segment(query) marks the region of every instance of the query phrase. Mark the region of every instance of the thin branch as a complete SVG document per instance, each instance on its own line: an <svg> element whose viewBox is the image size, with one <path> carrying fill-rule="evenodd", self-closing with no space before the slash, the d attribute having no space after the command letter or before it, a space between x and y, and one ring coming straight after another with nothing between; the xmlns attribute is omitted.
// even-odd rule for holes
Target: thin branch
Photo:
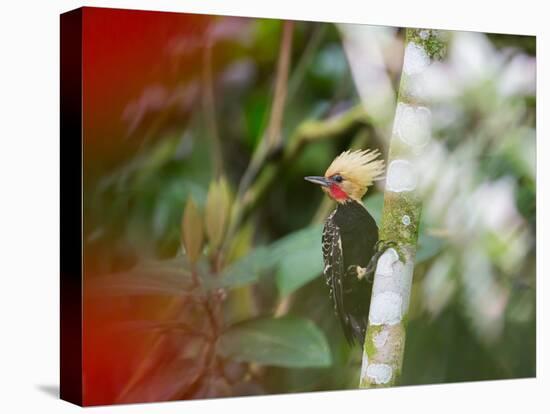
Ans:
<svg viewBox="0 0 550 414"><path fill-rule="evenodd" d="M321 43L327 31L328 25L321 23L317 23L314 28L308 43L300 57L290 78L288 83L287 102L291 102L302 84L304 78L311 63L315 56L315 54Z"/></svg>
<svg viewBox="0 0 550 414"><path fill-rule="evenodd" d="M282 140L282 121L286 100L288 76L290 65L292 47L293 25L293 21L285 21L283 25L283 30L276 74L274 94L269 121L265 136L261 141L257 148L247 169L243 175L240 183L237 197L241 198L256 176L267 157L274 151L280 147Z"/></svg>
<svg viewBox="0 0 550 414"><path fill-rule="evenodd" d="M371 121L364 108L360 103L344 112L324 120L307 120L299 125L289 140L288 148L285 152L285 161L293 160L303 146L310 142L328 138L336 137L348 134L359 126L365 126L370 127Z"/></svg>
<svg viewBox="0 0 550 414"><path fill-rule="evenodd" d="M294 22L290 21L285 21L283 27L282 43L278 60L277 74L273 104L269 123L267 129L267 144L270 150L274 150L281 145L282 137L282 122L287 93L287 87L291 58L293 31Z"/></svg>
<svg viewBox="0 0 550 414"><path fill-rule="evenodd" d="M202 72L202 100L203 110L205 115L206 127L212 146L212 153L214 173L214 177L220 177L223 171L223 159L220 140L217 125L217 120L215 102L213 71L213 47L212 40L208 37L203 51Z"/></svg>

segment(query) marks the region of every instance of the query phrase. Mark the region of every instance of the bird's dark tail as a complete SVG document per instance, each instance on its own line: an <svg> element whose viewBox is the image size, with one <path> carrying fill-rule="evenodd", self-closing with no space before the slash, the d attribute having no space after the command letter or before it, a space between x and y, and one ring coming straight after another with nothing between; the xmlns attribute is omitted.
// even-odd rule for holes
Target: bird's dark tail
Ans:
<svg viewBox="0 0 550 414"><path fill-rule="evenodd" d="M359 346L363 346L365 338L368 320L368 315L360 320L357 319L351 315L349 315L349 323L344 330L345 336L349 344L352 346L357 342Z"/></svg>

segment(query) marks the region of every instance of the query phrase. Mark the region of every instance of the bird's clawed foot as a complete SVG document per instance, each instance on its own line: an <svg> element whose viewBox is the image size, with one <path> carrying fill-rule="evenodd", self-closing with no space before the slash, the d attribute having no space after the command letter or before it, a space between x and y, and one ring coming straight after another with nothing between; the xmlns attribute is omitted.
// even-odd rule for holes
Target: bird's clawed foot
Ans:
<svg viewBox="0 0 550 414"><path fill-rule="evenodd" d="M371 273L374 274L377 264L378 260L387 249L392 248L396 251L401 262L406 263L406 258L399 246L399 245L396 241L379 240L375 245L375 253L371 258L366 268L366 273L369 274Z"/></svg>
<svg viewBox="0 0 550 414"><path fill-rule="evenodd" d="M386 250L390 248L394 248L398 247L398 243L394 241L380 240L378 240L375 245L374 250L377 252L382 252L382 253Z"/></svg>
<svg viewBox="0 0 550 414"><path fill-rule="evenodd" d="M406 260L405 256L400 248L398 243L394 241L379 240L375 245L374 249L375 251L368 264L365 268L357 265L352 265L347 268L347 274L360 280L365 280L372 283L378 261L385 251L392 247L397 253L400 261L406 264Z"/></svg>
<svg viewBox="0 0 550 414"><path fill-rule="evenodd" d="M384 252L390 248L394 249L398 255L399 259L401 262L406 263L406 257L405 255L401 249L399 243L395 241L381 240L379 240L375 245L375 256L378 252L379 253L378 257L382 255Z"/></svg>
<svg viewBox="0 0 550 414"><path fill-rule="evenodd" d="M359 266L356 266L356 275L359 280L363 279L368 273L367 272L367 268Z"/></svg>
<svg viewBox="0 0 550 414"><path fill-rule="evenodd" d="M347 270L347 275L351 277L355 277L359 280L364 280L368 282L372 282L374 273L374 267L372 266L362 267L358 265L350 265Z"/></svg>
<svg viewBox="0 0 550 414"><path fill-rule="evenodd" d="M367 269L366 267L362 267L358 265L350 265L347 269L347 275L352 276L350 277L355 277L359 280L365 279L365 278L368 274Z"/></svg>

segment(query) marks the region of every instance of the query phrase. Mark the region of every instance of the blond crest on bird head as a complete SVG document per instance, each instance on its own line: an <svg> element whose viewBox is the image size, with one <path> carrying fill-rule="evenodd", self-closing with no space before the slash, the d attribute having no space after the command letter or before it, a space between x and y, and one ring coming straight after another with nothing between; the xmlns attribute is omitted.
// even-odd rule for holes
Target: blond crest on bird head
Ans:
<svg viewBox="0 0 550 414"><path fill-rule="evenodd" d="M326 179L332 179L341 177L341 181L335 182L333 186L322 187L327 194L338 202L345 202L351 199L360 201L366 192L368 187L372 185L374 181L383 178L384 168L384 161L378 158L381 153L377 150L357 150L353 151L347 150L336 157L326 171L324 175ZM339 190L343 191L348 198L345 198Z"/></svg>

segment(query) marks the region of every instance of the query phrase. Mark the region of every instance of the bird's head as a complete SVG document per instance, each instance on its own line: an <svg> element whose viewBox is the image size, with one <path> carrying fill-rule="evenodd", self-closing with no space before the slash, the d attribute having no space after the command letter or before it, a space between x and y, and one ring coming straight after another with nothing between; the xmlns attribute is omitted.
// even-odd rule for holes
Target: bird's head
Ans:
<svg viewBox="0 0 550 414"><path fill-rule="evenodd" d="M376 180L381 179L384 171L384 161L378 158L380 154L378 150L359 150L353 151L347 150L334 159L326 171L324 176L311 176L305 177L306 180L320 185L323 191L330 197L340 204L352 200L360 201L366 192L368 187Z"/></svg>

